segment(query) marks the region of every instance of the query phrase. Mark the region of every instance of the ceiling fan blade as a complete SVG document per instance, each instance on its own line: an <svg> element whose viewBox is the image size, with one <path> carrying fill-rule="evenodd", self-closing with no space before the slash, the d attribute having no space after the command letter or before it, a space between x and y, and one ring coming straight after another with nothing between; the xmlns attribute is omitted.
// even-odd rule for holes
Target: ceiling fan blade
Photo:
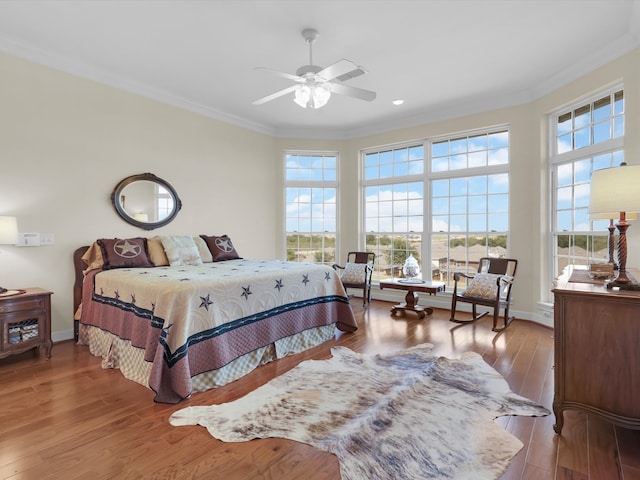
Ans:
<svg viewBox="0 0 640 480"><path fill-rule="evenodd" d="M372 101L377 97L375 92L359 88L345 85L337 83L331 83L330 86L331 92L349 96L368 101Z"/></svg>
<svg viewBox="0 0 640 480"><path fill-rule="evenodd" d="M343 59L325 68L316 74L316 77L320 77L326 81L330 81L340 76L353 70L359 68L354 63L345 59Z"/></svg>
<svg viewBox="0 0 640 480"><path fill-rule="evenodd" d="M252 102L255 105L260 105L280 97L294 91L298 86L299 85L295 85L279 91Z"/></svg>
<svg viewBox="0 0 640 480"><path fill-rule="evenodd" d="M305 80L304 78L299 76L282 72L274 70L264 67L257 67L253 68L256 70L260 70L272 73L281 77L285 78L298 82L304 82Z"/></svg>

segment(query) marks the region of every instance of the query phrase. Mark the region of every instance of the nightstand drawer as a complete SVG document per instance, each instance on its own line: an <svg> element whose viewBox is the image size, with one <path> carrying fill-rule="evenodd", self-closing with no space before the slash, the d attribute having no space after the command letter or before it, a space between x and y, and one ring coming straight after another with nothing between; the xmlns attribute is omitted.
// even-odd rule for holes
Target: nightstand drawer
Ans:
<svg viewBox="0 0 640 480"><path fill-rule="evenodd" d="M36 310L42 310L44 307L44 300L42 296L35 296L33 297L28 297L22 298L18 297L14 299L7 299L0 301L0 313L7 313L19 311Z"/></svg>

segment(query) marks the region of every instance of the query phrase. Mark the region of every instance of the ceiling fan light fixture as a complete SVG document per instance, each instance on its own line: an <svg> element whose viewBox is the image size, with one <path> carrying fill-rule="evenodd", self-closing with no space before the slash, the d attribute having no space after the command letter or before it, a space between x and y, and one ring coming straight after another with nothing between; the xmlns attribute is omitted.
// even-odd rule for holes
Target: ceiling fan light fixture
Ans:
<svg viewBox="0 0 640 480"><path fill-rule="evenodd" d="M296 87L295 92L294 102L303 108L310 108L317 109L326 105L331 96L331 91L327 86L320 84L315 84L311 85L305 84Z"/></svg>
<svg viewBox="0 0 640 480"><path fill-rule="evenodd" d="M312 98L313 102L312 103L311 108L320 108L326 105L331 96L331 92L326 86L322 85L317 85L312 88Z"/></svg>
<svg viewBox="0 0 640 480"><path fill-rule="evenodd" d="M298 85L295 90L294 102L303 108L307 108L308 103L310 102L311 96L311 88L307 85Z"/></svg>

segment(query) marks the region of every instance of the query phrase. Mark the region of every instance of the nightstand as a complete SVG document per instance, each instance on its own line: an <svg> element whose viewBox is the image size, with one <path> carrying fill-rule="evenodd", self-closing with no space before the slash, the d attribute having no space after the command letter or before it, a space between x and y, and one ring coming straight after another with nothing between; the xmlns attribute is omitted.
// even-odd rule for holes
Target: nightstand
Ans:
<svg viewBox="0 0 640 480"><path fill-rule="evenodd" d="M46 357L50 359L52 346L51 333L51 307L50 299L52 292L39 288L20 289L18 294L6 296L0 296L0 359L15 354L21 353L36 347L45 349Z"/></svg>

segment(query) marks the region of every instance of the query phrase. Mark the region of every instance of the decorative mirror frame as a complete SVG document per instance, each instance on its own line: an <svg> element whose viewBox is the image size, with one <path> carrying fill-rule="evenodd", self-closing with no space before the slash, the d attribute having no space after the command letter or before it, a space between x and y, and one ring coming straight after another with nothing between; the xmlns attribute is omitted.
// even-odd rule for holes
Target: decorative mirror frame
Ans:
<svg viewBox="0 0 640 480"><path fill-rule="evenodd" d="M182 207L182 203L175 189L165 180L151 173L143 173L126 177L117 184L112 193L111 198L112 203L116 211L121 218L128 223L146 230L152 230L167 225L175 218ZM170 192L174 200L174 209L169 215L160 221L154 222L146 222L138 220L128 214L120 201L124 188L137 181L149 181L160 185Z"/></svg>

